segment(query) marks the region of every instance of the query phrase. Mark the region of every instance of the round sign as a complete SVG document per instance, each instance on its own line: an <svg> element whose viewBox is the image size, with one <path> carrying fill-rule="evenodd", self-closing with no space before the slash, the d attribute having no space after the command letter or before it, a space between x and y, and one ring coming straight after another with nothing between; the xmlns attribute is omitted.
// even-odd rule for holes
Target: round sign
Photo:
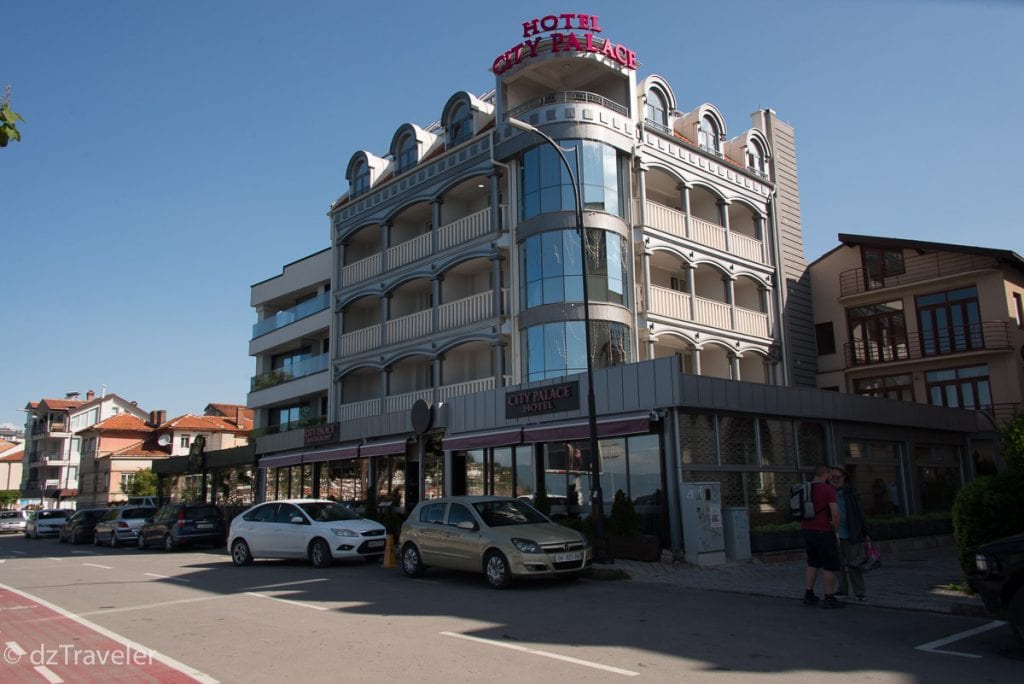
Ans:
<svg viewBox="0 0 1024 684"><path fill-rule="evenodd" d="M433 416L432 406L424 400L420 399L415 402L411 408L411 423L413 431L418 435L421 435L431 428Z"/></svg>

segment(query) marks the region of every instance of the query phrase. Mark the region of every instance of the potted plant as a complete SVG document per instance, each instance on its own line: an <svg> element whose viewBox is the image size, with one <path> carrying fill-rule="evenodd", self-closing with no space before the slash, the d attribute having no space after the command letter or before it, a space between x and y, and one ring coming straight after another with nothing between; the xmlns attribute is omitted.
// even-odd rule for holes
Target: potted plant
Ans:
<svg viewBox="0 0 1024 684"><path fill-rule="evenodd" d="M657 536L642 534L633 503L622 489L615 492L610 516L607 522L607 539L609 552L616 558L648 561L658 561L661 554L660 544Z"/></svg>

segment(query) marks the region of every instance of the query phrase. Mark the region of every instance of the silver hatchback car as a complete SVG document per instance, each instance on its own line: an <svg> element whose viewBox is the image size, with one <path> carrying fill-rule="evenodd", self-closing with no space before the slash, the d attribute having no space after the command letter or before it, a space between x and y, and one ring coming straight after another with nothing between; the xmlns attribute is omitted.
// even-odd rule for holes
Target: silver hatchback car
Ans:
<svg viewBox="0 0 1024 684"><path fill-rule="evenodd" d="M25 531L28 516L26 512L21 510L4 510L0 512L0 533L16 533Z"/></svg>
<svg viewBox="0 0 1024 684"><path fill-rule="evenodd" d="M402 526L400 540L402 570L410 577L420 576L426 567L433 566L484 573L490 586L499 589L508 586L513 578L562 576L575 577L592 563L592 551L587 538L581 533L553 522L526 502L508 497L484 496L458 496L422 501L418 503Z"/></svg>

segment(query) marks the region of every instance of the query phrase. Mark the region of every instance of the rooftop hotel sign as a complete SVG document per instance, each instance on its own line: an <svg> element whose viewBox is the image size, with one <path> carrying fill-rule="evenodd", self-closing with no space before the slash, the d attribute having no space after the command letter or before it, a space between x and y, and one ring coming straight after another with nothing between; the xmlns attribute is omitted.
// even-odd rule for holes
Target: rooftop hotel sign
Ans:
<svg viewBox="0 0 1024 684"><path fill-rule="evenodd" d="M523 23L523 41L497 56L493 61L492 70L495 75L500 75L525 60L538 56L540 46L545 34L550 34L550 51L554 53L561 52L582 52L600 54L630 69L637 69L636 53L625 46L595 35L604 31L599 25L599 17L595 15L567 13L562 13L533 19Z"/></svg>

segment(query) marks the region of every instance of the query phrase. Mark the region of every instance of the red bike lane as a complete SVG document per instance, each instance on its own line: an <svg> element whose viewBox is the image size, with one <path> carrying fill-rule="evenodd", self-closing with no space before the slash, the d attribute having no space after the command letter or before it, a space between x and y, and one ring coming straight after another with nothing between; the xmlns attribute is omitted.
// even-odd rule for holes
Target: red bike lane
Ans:
<svg viewBox="0 0 1024 684"><path fill-rule="evenodd" d="M0 647L3 651L0 667L0 680L6 684L17 682L48 682L55 684L62 682L153 682L173 684L198 682L213 683L217 680L171 658L132 641L36 597L0 584Z"/></svg>

